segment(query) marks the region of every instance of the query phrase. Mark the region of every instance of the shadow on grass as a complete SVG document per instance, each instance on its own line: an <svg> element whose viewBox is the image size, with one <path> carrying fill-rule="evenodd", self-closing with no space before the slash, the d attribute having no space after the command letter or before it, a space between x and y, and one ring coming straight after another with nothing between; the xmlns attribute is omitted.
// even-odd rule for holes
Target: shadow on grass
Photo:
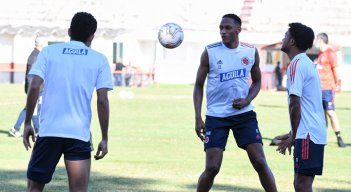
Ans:
<svg viewBox="0 0 351 192"><path fill-rule="evenodd" d="M287 106L277 105L272 105L262 104L257 105L261 107L274 108L287 108Z"/></svg>
<svg viewBox="0 0 351 192"><path fill-rule="evenodd" d="M151 190L153 185L155 185L163 181L151 179L121 177L115 176L110 176L95 172L92 172L90 178L89 191L102 191L106 192L113 191L131 191L158 192L155 190ZM25 191L26 187L27 178L26 177L26 171L17 171L1 170L0 168L0 191ZM57 167L55 172L53 178L50 183L45 186L44 191L59 191L63 192L68 191L68 184L66 171L64 167Z"/></svg>
<svg viewBox="0 0 351 192"><path fill-rule="evenodd" d="M348 189L334 189L326 188L320 189L322 188L316 188L315 191L318 192L350 192L350 190Z"/></svg>
<svg viewBox="0 0 351 192"><path fill-rule="evenodd" d="M0 134L1 134L5 135L10 136L9 133L9 131L0 130Z"/></svg>
<svg viewBox="0 0 351 192"><path fill-rule="evenodd" d="M272 108L287 108L287 105L282 106L284 105L274 105L262 104L257 105L261 107ZM347 107L338 107L337 110L344 110L348 111L351 110L351 108Z"/></svg>
<svg viewBox="0 0 351 192"><path fill-rule="evenodd" d="M239 187L234 185L228 185L218 184L214 183L212 188L210 189L212 190L228 192L230 191L231 192L233 191L238 192L261 192L264 190L262 189L256 189L243 187ZM197 185L188 185L187 188L190 189L186 191L195 191Z"/></svg>

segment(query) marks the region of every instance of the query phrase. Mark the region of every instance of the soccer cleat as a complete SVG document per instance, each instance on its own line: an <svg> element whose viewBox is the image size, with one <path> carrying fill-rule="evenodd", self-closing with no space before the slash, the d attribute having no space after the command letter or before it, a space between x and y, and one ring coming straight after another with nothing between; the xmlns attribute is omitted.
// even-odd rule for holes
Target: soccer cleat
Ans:
<svg viewBox="0 0 351 192"><path fill-rule="evenodd" d="M11 135L16 138L18 138L22 137L22 134L17 130L13 128L12 127L9 131L9 135Z"/></svg>
<svg viewBox="0 0 351 192"><path fill-rule="evenodd" d="M346 145L343 141L341 137L338 137L337 140L338 146L342 148L345 148L346 146Z"/></svg>

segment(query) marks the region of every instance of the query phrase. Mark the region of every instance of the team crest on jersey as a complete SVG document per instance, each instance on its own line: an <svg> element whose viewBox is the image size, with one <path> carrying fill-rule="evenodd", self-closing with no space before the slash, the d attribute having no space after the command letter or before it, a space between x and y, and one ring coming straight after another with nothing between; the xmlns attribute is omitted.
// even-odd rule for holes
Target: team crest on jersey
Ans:
<svg viewBox="0 0 351 192"><path fill-rule="evenodd" d="M244 68L242 69L240 69L228 72L222 73L220 73L220 82L228 81L233 79L242 78L246 76L246 69Z"/></svg>
<svg viewBox="0 0 351 192"><path fill-rule="evenodd" d="M62 53L64 54L79 55L87 55L88 51L88 49L76 49L68 48L64 48Z"/></svg>
<svg viewBox="0 0 351 192"><path fill-rule="evenodd" d="M204 142L207 143L209 142L209 137L207 136L205 136L205 138Z"/></svg>
<svg viewBox="0 0 351 192"><path fill-rule="evenodd" d="M249 58L247 57L243 57L241 60L242 64L244 65L248 65L249 63Z"/></svg>

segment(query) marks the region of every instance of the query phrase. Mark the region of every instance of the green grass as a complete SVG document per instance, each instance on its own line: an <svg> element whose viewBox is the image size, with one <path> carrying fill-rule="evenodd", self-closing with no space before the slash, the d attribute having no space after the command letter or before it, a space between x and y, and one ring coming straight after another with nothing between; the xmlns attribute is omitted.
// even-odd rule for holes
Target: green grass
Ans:
<svg viewBox="0 0 351 192"><path fill-rule="evenodd" d="M116 89L109 94L110 104L109 152L105 159L98 161L93 160L89 187L89 191L195 191L197 180L204 168L204 158L203 145L197 137L194 130L194 116L192 100L192 86L188 85L180 86L168 86L160 85L160 87L138 88L122 88L122 90L132 90L135 95L135 99L123 99L119 97L120 89ZM25 96L22 85L14 85L0 84L0 154L0 191L25 191L26 183L26 169L30 155L30 151L26 152L21 139L16 139L8 136L7 132L14 123L20 111L25 104ZM266 92L262 91L253 102L258 116L259 124L264 140L264 149L268 163L275 176L279 191L293 192L293 167L292 156L284 156L276 152L276 147L269 146L270 138L289 131L289 127L286 92ZM212 191L218 192L229 191L257 192L262 191L257 175L249 162L245 151L237 148L234 140L231 136L227 145L221 170L217 176ZM350 167L351 159L351 146L345 149L341 149L337 147L335 136L329 127L328 132L328 144L325 151L324 175L316 177L313 190L323 192L342 192L351 191ZM351 121L350 117L351 107L351 91L336 95L337 113L341 122L344 141L350 145L351 141ZM51 182L45 187L46 191L68 191L66 174L62 158ZM96 111L95 97L94 95L92 128L94 145L97 146L100 138L100 131Z"/></svg>

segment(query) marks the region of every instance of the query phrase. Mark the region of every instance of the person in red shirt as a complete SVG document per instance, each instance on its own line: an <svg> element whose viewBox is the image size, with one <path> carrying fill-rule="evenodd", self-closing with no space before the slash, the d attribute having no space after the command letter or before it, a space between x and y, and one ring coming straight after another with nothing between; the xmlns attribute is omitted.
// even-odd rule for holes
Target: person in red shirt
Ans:
<svg viewBox="0 0 351 192"><path fill-rule="evenodd" d="M335 95L335 90L339 89L340 87L339 83L340 81L338 74L337 67L338 67L337 63L337 59L335 50L329 46L328 41L328 35L325 33L318 33L316 40L315 45L320 51L317 60L317 66L321 82L322 92L323 107L325 111L326 124L328 121L328 116L331 123L332 128L336 134L338 146L341 147L346 147L346 146L341 137L339 120L335 111L335 105L334 101Z"/></svg>

